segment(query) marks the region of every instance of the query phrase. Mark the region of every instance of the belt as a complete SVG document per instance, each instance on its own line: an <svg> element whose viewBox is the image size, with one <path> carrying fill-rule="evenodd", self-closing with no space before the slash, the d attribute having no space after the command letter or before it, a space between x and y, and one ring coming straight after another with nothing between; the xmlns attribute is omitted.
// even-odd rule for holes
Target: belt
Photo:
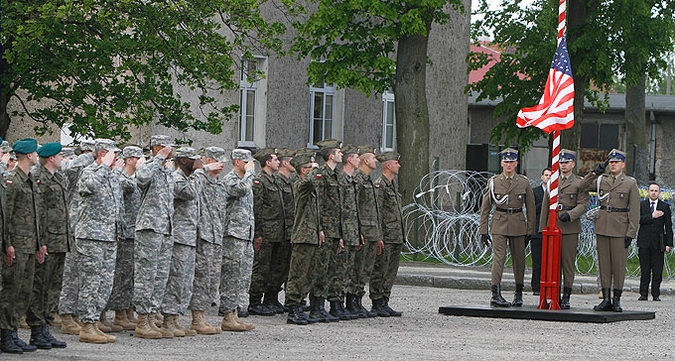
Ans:
<svg viewBox="0 0 675 361"><path fill-rule="evenodd" d="M627 208L619 208L608 206L601 206L600 208L601 210L605 210L608 212L627 212L630 210Z"/></svg>
<svg viewBox="0 0 675 361"><path fill-rule="evenodd" d="M522 212L522 208L502 208L496 207L496 210L502 212L510 214L518 213Z"/></svg>
<svg viewBox="0 0 675 361"><path fill-rule="evenodd" d="M574 206L565 206L561 204L558 204L558 210L571 210L575 208Z"/></svg>

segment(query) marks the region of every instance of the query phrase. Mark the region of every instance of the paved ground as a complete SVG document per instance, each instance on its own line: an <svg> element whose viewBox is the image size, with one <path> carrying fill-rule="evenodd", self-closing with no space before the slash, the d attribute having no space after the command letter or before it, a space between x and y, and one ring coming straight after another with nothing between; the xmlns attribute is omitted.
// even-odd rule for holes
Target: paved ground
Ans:
<svg viewBox="0 0 675 361"><path fill-rule="evenodd" d="M401 318L380 318L304 326L286 325L284 316L264 317L249 317L247 321L255 323L257 329L248 333L224 333L220 335L164 340L145 340L134 338L129 332L118 334L118 342L114 344L94 345L77 342L77 336L54 334L68 342L68 348L60 350L40 351L20 356L0 355L0 359L45 360L263 360L437 360L447 359L470 360L484 359L531 360L600 360L675 359L675 346L668 341L675 321L672 304L675 297L664 294L662 302L638 302L636 293L625 292L622 304L626 310L656 311L656 319L645 321L628 321L606 324L566 323L523 320L491 319L438 315L438 306L488 304L490 295L488 287L476 289L397 285L391 300L391 305L405 313ZM442 277L459 280L486 279L486 270L474 270L404 264L401 268L400 281L409 282L414 276L425 284L452 284L450 280L439 281ZM588 309L598 303L597 293L573 294L572 307ZM526 305L535 305L539 298L528 293L524 296ZM211 323L219 323L213 309L208 318ZM512 292L506 291L503 295L510 300ZM21 336L28 338L28 332L22 329ZM627 285L635 281L628 279ZM587 282L592 284L593 276Z"/></svg>

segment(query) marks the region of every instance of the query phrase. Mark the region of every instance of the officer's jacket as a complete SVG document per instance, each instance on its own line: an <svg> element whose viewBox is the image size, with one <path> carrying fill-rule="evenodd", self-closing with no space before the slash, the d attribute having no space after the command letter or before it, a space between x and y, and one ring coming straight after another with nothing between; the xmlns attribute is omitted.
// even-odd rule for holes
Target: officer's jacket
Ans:
<svg viewBox="0 0 675 361"><path fill-rule="evenodd" d="M600 209L595 223L594 232L599 235L610 237L625 237L636 238L640 216L640 198L636 180L633 178L622 173L614 180L612 176L607 174L603 174L598 188L597 180L598 176L591 172L584 177L582 181L583 185L587 186L587 190L598 192L597 196L600 200Z"/></svg>
<svg viewBox="0 0 675 361"><path fill-rule="evenodd" d="M254 239L258 237L262 237L263 242L278 242L285 241L285 210L282 192L277 182L277 178L263 170L253 179L253 210L255 217L255 226Z"/></svg>
<svg viewBox="0 0 675 361"><path fill-rule="evenodd" d="M381 227L384 243L392 243L396 244L404 242L405 236L402 213L401 200L401 196L395 184L384 176L382 174L375 182L376 199L380 208L381 220Z"/></svg>
<svg viewBox="0 0 675 361"><path fill-rule="evenodd" d="M492 223L490 229L490 233L499 235L515 237L517 236L534 235L536 226L536 216L534 194L527 178L523 175L513 174L510 186L508 179L504 173L492 177L489 181L483 196L480 220L480 234L488 234L488 220L491 209L494 205L495 209L492 218ZM525 215L523 212L522 207L525 206Z"/></svg>
<svg viewBox="0 0 675 361"><path fill-rule="evenodd" d="M589 200L589 196L586 190L580 188L581 182L581 178L572 173L569 178L563 181L561 176L559 180L558 212L567 212L570 216L570 222L562 222L558 220L556 224L560 229L562 234L577 234L582 232L580 217L587 211ZM547 192L544 196L541 212L541 221L538 229L541 231L548 226L548 220L550 200L550 194Z"/></svg>
<svg viewBox="0 0 675 361"><path fill-rule="evenodd" d="M382 239L380 210L378 206L376 197L375 186L370 176L357 169L354 174L354 179L356 182L356 191L359 221L362 233L366 241L376 242Z"/></svg>

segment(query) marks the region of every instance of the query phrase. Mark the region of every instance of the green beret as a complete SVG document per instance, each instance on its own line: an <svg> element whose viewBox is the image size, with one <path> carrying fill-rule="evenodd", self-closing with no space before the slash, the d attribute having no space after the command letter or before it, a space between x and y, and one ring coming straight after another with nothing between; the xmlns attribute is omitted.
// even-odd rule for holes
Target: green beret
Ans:
<svg viewBox="0 0 675 361"><path fill-rule="evenodd" d="M269 155L276 154L278 149L274 148L264 148L262 149L261 149L253 155L253 156L260 164L264 166L263 162L263 158L264 158Z"/></svg>
<svg viewBox="0 0 675 361"><path fill-rule="evenodd" d="M51 143L46 143L43 145L37 150L38 156L45 158L56 155L56 154L60 153L62 149L62 145L60 143L56 142L49 142Z"/></svg>
<svg viewBox="0 0 675 361"><path fill-rule="evenodd" d="M344 145L341 149L341 150L344 155L353 154L358 154L358 148L354 146L348 145Z"/></svg>
<svg viewBox="0 0 675 361"><path fill-rule="evenodd" d="M307 154L303 154L297 155L296 153L296 155L291 161L291 165L298 170L303 166L314 161L315 160L313 156Z"/></svg>
<svg viewBox="0 0 675 361"><path fill-rule="evenodd" d="M342 142L338 140L334 139L327 139L317 142L316 145L318 146L320 150L327 149L337 149L341 148L342 144Z"/></svg>
<svg viewBox="0 0 675 361"><path fill-rule="evenodd" d="M369 153L375 154L376 152L376 148L372 146L368 145L362 145L357 147L358 149L358 155L360 156L364 154Z"/></svg>
<svg viewBox="0 0 675 361"><path fill-rule="evenodd" d="M389 151L380 154L376 156L376 158L379 162L383 162L393 160L399 160L400 156L398 152Z"/></svg>
<svg viewBox="0 0 675 361"><path fill-rule="evenodd" d="M37 140L30 138L24 138L26 139L19 140L14 143L12 147L13 151L18 154L29 154L34 152L37 150L38 146Z"/></svg>
<svg viewBox="0 0 675 361"><path fill-rule="evenodd" d="M292 157L294 156L296 151L292 149L286 148L281 148L283 149L278 149L277 154L278 157L281 158Z"/></svg>

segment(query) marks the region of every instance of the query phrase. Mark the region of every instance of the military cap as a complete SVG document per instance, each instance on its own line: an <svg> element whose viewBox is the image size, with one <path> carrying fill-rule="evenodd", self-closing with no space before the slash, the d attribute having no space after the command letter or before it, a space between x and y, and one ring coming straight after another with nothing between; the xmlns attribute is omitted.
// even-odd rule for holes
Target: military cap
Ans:
<svg viewBox="0 0 675 361"><path fill-rule="evenodd" d="M49 142L51 143L46 143L40 147L37 151L39 157L44 157L44 158L48 157L53 156L60 153L62 149L63 148L61 144L57 142Z"/></svg>
<svg viewBox="0 0 675 361"><path fill-rule="evenodd" d="M297 169L298 169L302 166L315 161L314 157L310 155L305 153L306 154L296 154L294 158L290 162L293 167Z"/></svg>
<svg viewBox="0 0 675 361"><path fill-rule="evenodd" d="M11 148L8 141L4 140L0 143L0 147L9 147Z"/></svg>
<svg viewBox="0 0 675 361"><path fill-rule="evenodd" d="M376 159L380 162L384 162L392 160L399 160L400 156L399 153L391 151L387 151L389 152L384 152L376 156Z"/></svg>
<svg viewBox="0 0 675 361"><path fill-rule="evenodd" d="M8 153L12 152L12 148L7 141L3 141L1 145L0 143L0 150L4 153Z"/></svg>
<svg viewBox="0 0 675 361"><path fill-rule="evenodd" d="M576 152L570 150L564 149L563 148L560 152L559 157L559 161L560 163L564 163L572 161L576 161Z"/></svg>
<svg viewBox="0 0 675 361"><path fill-rule="evenodd" d="M75 153L73 148L67 147L63 147L60 153L65 158L70 158L75 156Z"/></svg>
<svg viewBox="0 0 675 361"><path fill-rule="evenodd" d="M144 157L142 148L135 146L127 146L123 149L122 154L122 158L126 159L132 157L136 158L140 158Z"/></svg>
<svg viewBox="0 0 675 361"><path fill-rule="evenodd" d="M506 148L500 152L501 160L508 162L518 161L518 151L514 149L510 148Z"/></svg>
<svg viewBox="0 0 675 361"><path fill-rule="evenodd" d="M296 151L296 152L294 156L296 157L305 155L309 157L313 157L316 155L316 151L313 149L307 148L303 148Z"/></svg>
<svg viewBox="0 0 675 361"><path fill-rule="evenodd" d="M99 138L95 140L95 148L98 149L103 149L107 151L110 151L119 152L120 150L112 140Z"/></svg>
<svg viewBox="0 0 675 361"><path fill-rule="evenodd" d="M14 143L12 147L13 151L18 154L29 154L34 152L37 150L38 146L37 140L30 138L24 138L26 139L19 140Z"/></svg>
<svg viewBox="0 0 675 361"><path fill-rule="evenodd" d="M169 136L163 135L152 135L151 138L151 146L173 147L174 145Z"/></svg>
<svg viewBox="0 0 675 361"><path fill-rule="evenodd" d="M611 161L618 161L625 162L626 158L626 153L620 150L616 149L612 149L609 153L608 156L608 160Z"/></svg>
<svg viewBox="0 0 675 361"><path fill-rule="evenodd" d="M376 154L376 148L372 146L368 145L362 145L357 147L358 149L358 155L360 156L364 154L369 153Z"/></svg>
<svg viewBox="0 0 675 361"><path fill-rule="evenodd" d="M286 148L280 148L282 149L278 149L277 154L278 157L281 158L291 157L291 158L295 155L296 151L292 149Z"/></svg>
<svg viewBox="0 0 675 361"><path fill-rule="evenodd" d="M358 154L358 148L354 146L348 145L344 145L341 149L341 150L344 155L351 154Z"/></svg>
<svg viewBox="0 0 675 361"><path fill-rule="evenodd" d="M15 161L17 160L16 153L13 151L11 151L10 154L10 158L11 160L15 160Z"/></svg>
<svg viewBox="0 0 675 361"><path fill-rule="evenodd" d="M262 165L264 165L263 162L263 158L269 155L276 154L278 150L275 148L263 148L259 150L252 156Z"/></svg>
<svg viewBox="0 0 675 361"><path fill-rule="evenodd" d="M83 151L92 151L92 153L95 149L95 141L93 140L87 139L80 141L80 150Z"/></svg>
<svg viewBox="0 0 675 361"><path fill-rule="evenodd" d="M211 158L221 162L226 162L227 160L225 150L219 147L206 147L204 151L204 156L207 158Z"/></svg>
<svg viewBox="0 0 675 361"><path fill-rule="evenodd" d="M250 151L245 149L233 149L231 153L231 159L234 160L241 160L245 162L248 162L253 160L253 158Z"/></svg>
<svg viewBox="0 0 675 361"><path fill-rule="evenodd" d="M337 149L341 148L342 144L342 142L338 140L334 139L327 139L317 142L316 144L319 148L320 150L327 149Z"/></svg>
<svg viewBox="0 0 675 361"><path fill-rule="evenodd" d="M200 155L198 154L196 149L189 147L179 147L174 153L174 157L177 158L186 158L196 160L196 159L200 159Z"/></svg>

